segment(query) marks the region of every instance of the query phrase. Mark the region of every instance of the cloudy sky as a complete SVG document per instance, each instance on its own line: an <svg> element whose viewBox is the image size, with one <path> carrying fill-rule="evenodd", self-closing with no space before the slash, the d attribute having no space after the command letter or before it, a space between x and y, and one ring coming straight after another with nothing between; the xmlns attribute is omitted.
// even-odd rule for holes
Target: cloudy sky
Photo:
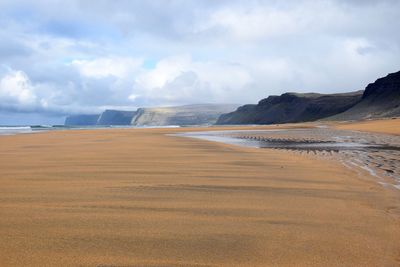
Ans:
<svg viewBox="0 0 400 267"><path fill-rule="evenodd" d="M287 91L310 92L341 92L364 89L367 84L388 73L400 70L400 1L336 0L257 1L191 0L110 1L102 0L34 1L0 0L0 124L51 123L62 123L66 114L95 113L108 108L131 109L139 107L201 103L255 103L271 94L280 94Z"/></svg>

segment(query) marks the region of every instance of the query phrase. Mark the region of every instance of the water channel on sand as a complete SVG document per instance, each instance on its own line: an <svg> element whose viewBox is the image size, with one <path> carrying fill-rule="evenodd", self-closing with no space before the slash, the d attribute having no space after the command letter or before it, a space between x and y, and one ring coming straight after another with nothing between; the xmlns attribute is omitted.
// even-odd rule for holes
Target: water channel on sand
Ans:
<svg viewBox="0 0 400 267"><path fill-rule="evenodd" d="M341 161L346 167L367 171L372 175L379 178L379 182L385 185L393 186L400 189L400 136L333 129L327 128L306 128L302 129L247 130L216 131L196 132L190 132L176 135L181 136L226 143L241 146L272 149L281 149L293 151L303 154L314 154L316 155L335 158Z"/></svg>

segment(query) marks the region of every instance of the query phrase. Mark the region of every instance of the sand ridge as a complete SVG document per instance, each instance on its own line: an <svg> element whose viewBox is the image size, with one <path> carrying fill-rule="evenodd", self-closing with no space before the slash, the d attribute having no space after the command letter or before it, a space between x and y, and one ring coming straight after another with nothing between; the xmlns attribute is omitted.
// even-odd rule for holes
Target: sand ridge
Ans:
<svg viewBox="0 0 400 267"><path fill-rule="evenodd" d="M0 193L0 265L5 266L276 266L392 266L400 265L400 224L396 213L399 206L399 194L383 188L367 177L362 177L332 161L326 161L282 151L253 149L166 135L176 132L205 129L115 129L107 130L63 131L0 137L1 186Z"/></svg>

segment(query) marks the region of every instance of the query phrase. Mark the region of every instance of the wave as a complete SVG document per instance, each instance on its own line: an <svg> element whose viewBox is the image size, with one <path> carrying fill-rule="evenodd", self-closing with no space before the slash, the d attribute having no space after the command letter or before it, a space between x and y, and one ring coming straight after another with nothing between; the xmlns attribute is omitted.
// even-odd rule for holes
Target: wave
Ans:
<svg viewBox="0 0 400 267"><path fill-rule="evenodd" d="M33 130L34 129L50 129L54 126L50 125L32 125L29 127Z"/></svg>
<svg viewBox="0 0 400 267"><path fill-rule="evenodd" d="M29 127L31 126L0 126L0 135L10 135L24 133L28 133L32 132L32 129Z"/></svg>
<svg viewBox="0 0 400 267"><path fill-rule="evenodd" d="M64 130L74 130L95 129L99 129L118 128L122 129L137 128L177 128L182 127L178 125L156 126L143 126L121 125L112 125L98 126L100 125L83 126L49 125L45 125L15 126L5 125L0 127L0 135L10 135L30 133L34 133L47 131Z"/></svg>
<svg viewBox="0 0 400 267"><path fill-rule="evenodd" d="M0 130L26 130L30 129L30 126L0 126Z"/></svg>

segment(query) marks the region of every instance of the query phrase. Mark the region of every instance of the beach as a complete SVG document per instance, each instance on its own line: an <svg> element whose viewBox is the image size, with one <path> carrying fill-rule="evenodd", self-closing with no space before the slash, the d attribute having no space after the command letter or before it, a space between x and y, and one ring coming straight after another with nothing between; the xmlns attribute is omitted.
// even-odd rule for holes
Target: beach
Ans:
<svg viewBox="0 0 400 267"><path fill-rule="evenodd" d="M371 120L362 121L358 122L346 122L338 124L334 126L339 129L351 130L364 131L380 133L391 134L396 135L400 135L400 118L395 118L391 119Z"/></svg>
<svg viewBox="0 0 400 267"><path fill-rule="evenodd" d="M311 155L303 155L283 150L243 147L173 135L177 133L211 130L208 128L166 128L162 129L111 129L54 131L0 137L0 266L396 266L400 265L400 191L382 186L366 172L361 173L345 167L341 162ZM244 130L305 127L296 124L266 127L213 127L213 130L245 129ZM368 126L353 124L351 130L369 130Z"/></svg>

